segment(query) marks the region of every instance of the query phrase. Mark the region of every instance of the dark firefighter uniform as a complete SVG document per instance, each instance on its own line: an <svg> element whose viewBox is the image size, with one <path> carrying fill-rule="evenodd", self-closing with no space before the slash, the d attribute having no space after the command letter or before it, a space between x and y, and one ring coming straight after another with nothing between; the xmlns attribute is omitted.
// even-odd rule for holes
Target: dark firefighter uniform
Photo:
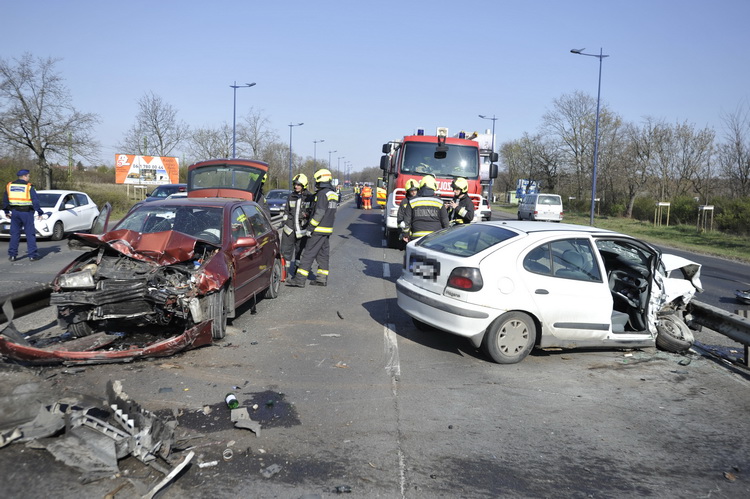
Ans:
<svg viewBox="0 0 750 499"><path fill-rule="evenodd" d="M317 260L318 267L314 284L326 286L329 273L329 262L330 250L329 239L333 232L336 211L338 204L338 195L331 185L332 176L330 170L322 169L315 172L314 177L317 189L313 202L313 212L308 227L309 239L306 243L297 272L294 278L287 283L287 286L304 287L312 268L313 262Z"/></svg>
<svg viewBox="0 0 750 499"><path fill-rule="evenodd" d="M410 199L405 207L404 218L404 232L409 235L408 239L412 240L449 226L449 222L447 210L444 203L440 198L435 196L436 183L434 177L430 176L425 176L420 183L420 189L416 197Z"/></svg>
<svg viewBox="0 0 750 499"><path fill-rule="evenodd" d="M3 208L6 214L10 214L10 240L8 248L9 260L14 262L17 258L22 229L26 236L28 256L31 262L39 259L38 250L36 242L36 231L34 223L34 211L41 217L43 215L35 189L29 181L29 170L22 169L17 172L18 179L7 184L4 195Z"/></svg>
<svg viewBox="0 0 750 499"><path fill-rule="evenodd" d="M283 220L281 246L281 252L285 262L286 274L291 277L290 271L295 272L299 265L299 260L307 241L306 232L310 217L310 207L313 195L307 189L308 180L304 174L297 174L293 180L293 190L287 199L283 215Z"/></svg>
<svg viewBox="0 0 750 499"><path fill-rule="evenodd" d="M474 203L468 195L468 183L466 179L462 178L456 178L452 183L452 187L454 191L454 197L452 202L448 209L449 219L451 225L458 224L468 224L474 219Z"/></svg>
<svg viewBox="0 0 750 499"><path fill-rule="evenodd" d="M415 179L410 179L406 181L405 192L406 190L405 197L400 204L397 213L397 225L401 231L400 239L404 239L404 237L408 237L408 233L404 233L405 224L404 220L406 207L410 199L414 198L417 194L419 187L419 182Z"/></svg>

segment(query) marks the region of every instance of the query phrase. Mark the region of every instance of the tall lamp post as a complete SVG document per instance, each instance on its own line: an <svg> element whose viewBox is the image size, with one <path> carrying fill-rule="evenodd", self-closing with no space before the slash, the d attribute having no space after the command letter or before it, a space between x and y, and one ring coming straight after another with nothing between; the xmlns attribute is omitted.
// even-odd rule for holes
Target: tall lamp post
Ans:
<svg viewBox="0 0 750 499"><path fill-rule="evenodd" d="M494 153L495 125L497 119L494 113L492 117L484 115L478 115L480 118L490 120L492 121L492 130L491 145L490 166L492 163L492 153ZM493 179L489 177L488 192L488 202L493 203L492 190Z"/></svg>
<svg viewBox="0 0 750 499"><path fill-rule="evenodd" d="M598 84L595 135L594 151L592 179L591 205L590 210L590 225L594 227L594 218L596 198L597 180L598 144L599 146L599 127L600 105L601 85L602 59L610 55L604 55L600 47L600 54L595 54L583 53L583 49L571 49L570 52L579 55L597 57L599 60L599 67Z"/></svg>
<svg viewBox="0 0 750 499"><path fill-rule="evenodd" d="M323 139L319 139L321 140L315 140L313 141L314 145L314 152L313 171L317 170L316 169L316 149L317 143L321 143L326 141Z"/></svg>
<svg viewBox="0 0 750 499"><path fill-rule="evenodd" d="M331 157L332 153L336 153L338 151L336 150L330 150L332 151L328 151L329 156L328 167L329 172L331 169Z"/></svg>
<svg viewBox="0 0 750 499"><path fill-rule="evenodd" d="M290 127L289 152L289 184L288 182L289 189L292 189L292 151L292 133L293 127L298 126L302 126L304 123L301 122L296 124L290 123L288 126Z"/></svg>
<svg viewBox="0 0 750 499"><path fill-rule="evenodd" d="M233 126L232 149L232 159L236 158L236 90L239 88L246 88L251 87L256 85L256 82L251 83L246 83L241 85L237 85L236 80L233 85L229 85L233 90Z"/></svg>
<svg viewBox="0 0 750 499"><path fill-rule="evenodd" d="M341 159L345 159L345 156L340 156L342 157L338 157L337 168L337 178L340 174L340 161Z"/></svg>

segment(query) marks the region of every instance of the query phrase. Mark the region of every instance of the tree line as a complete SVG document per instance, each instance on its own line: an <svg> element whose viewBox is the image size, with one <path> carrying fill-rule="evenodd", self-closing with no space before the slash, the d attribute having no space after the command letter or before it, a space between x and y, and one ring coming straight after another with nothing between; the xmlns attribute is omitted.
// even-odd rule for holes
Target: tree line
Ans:
<svg viewBox="0 0 750 499"><path fill-rule="evenodd" d="M599 112L599 141L597 167L598 214L649 219L657 202L671 202L679 223L694 223L700 205L715 205L719 228L746 233L750 228L750 138L750 116L745 106L722 116L721 136L711 128L647 117L638 123L627 122L605 104ZM54 162L95 161L99 146L92 136L99 116L77 110L56 67L59 60L25 54L17 59L0 59L0 153L4 163L33 160L46 188L52 188ZM579 91L556 98L536 131L500 145L500 175L493 185L498 196L515 190L517 179L533 179L540 183L542 191L562 194L567 210L586 211L591 202L596 111L596 99ZM179 149L184 165L207 158L232 157L232 125L223 123L217 127L191 127L179 118L177 109L153 92L147 92L138 100L138 113L117 147L124 153L170 157ZM288 188L289 146L271 127L269 117L252 108L236 122L236 156L257 159L269 164L268 188ZM303 172L311 178L315 169L329 165L324 151L319 159L292 155L292 172ZM374 182L380 173L376 166L352 173L351 180ZM338 172L338 164L331 165L334 175L344 180L347 172Z"/></svg>

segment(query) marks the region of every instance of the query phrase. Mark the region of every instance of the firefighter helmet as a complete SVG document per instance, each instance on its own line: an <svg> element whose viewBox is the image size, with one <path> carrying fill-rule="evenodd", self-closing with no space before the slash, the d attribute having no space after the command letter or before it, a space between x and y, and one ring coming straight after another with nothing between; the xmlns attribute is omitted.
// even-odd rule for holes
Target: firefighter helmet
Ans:
<svg viewBox="0 0 750 499"><path fill-rule="evenodd" d="M332 175L330 171L326 169L318 169L314 174L314 179L316 183L320 183L329 182L332 180Z"/></svg>
<svg viewBox="0 0 750 499"><path fill-rule="evenodd" d="M459 177L459 178L454 179L451 185L452 185L452 189L461 191L461 193L467 193L468 191L468 183L466 179L464 178Z"/></svg>
<svg viewBox="0 0 750 499"><path fill-rule="evenodd" d="M405 190L407 191L414 190L418 190L419 188L419 182L415 179L408 179L406 183Z"/></svg>
<svg viewBox="0 0 750 499"><path fill-rule="evenodd" d="M293 185L294 185L298 184L302 186L303 190L307 188L308 184L308 180L305 174L300 173L300 174L295 175L293 179Z"/></svg>
<svg viewBox="0 0 750 499"><path fill-rule="evenodd" d="M428 189L436 190L437 188L437 184L434 176L430 175L425 175L421 180L419 185L421 189L421 187L425 187Z"/></svg>

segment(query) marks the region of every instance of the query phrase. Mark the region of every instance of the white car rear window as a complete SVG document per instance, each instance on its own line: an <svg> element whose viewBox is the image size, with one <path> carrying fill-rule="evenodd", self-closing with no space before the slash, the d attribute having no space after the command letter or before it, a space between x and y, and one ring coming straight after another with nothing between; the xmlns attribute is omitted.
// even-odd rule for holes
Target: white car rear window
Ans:
<svg viewBox="0 0 750 499"><path fill-rule="evenodd" d="M497 244L516 236L517 233L492 225L476 224L458 225L451 228L430 234L419 240L415 245L443 253L461 256L471 256Z"/></svg>

